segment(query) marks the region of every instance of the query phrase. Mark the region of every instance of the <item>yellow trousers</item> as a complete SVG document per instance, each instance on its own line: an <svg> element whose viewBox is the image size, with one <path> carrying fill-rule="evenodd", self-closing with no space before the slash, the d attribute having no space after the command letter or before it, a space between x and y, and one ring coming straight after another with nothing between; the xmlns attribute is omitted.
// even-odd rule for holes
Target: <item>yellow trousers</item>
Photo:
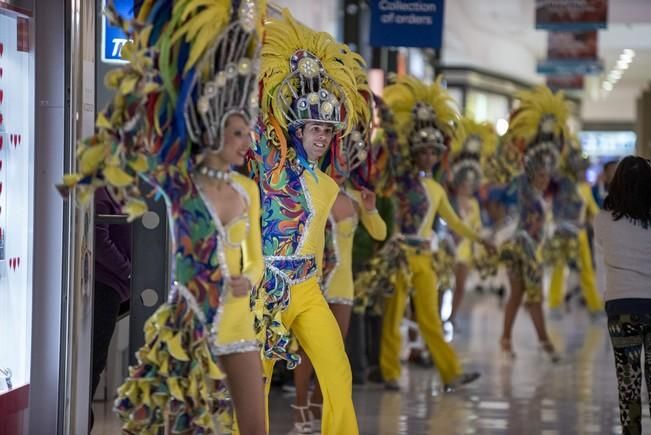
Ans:
<svg viewBox="0 0 651 435"><path fill-rule="evenodd" d="M588 308L592 312L597 312L603 310L603 302L596 285L596 277L592 262L592 257L587 232L586 230L581 230L578 234L578 248L579 252L578 261L579 276L582 293ZM549 304L550 308L556 309L561 306L565 292L565 278L566 264L559 263L554 266L550 287Z"/></svg>
<svg viewBox="0 0 651 435"><path fill-rule="evenodd" d="M322 294L316 278L312 278L291 288L291 302L282 315L282 322L295 335L314 367L323 395L322 435L355 435L359 433L352 397L352 376L349 362L345 350L343 339L337 322ZM267 428L268 426L268 400L270 384L274 364L273 360L263 359L263 368L266 382L265 387L267 402Z"/></svg>
<svg viewBox="0 0 651 435"><path fill-rule="evenodd" d="M412 273L413 292L412 297L415 313L416 321L442 379L447 384L452 382L463 372L455 350L445 341L439 311L439 304L437 280L432 267L432 258L431 253L425 254L408 254L408 260L410 269ZM400 276L396 283L393 295L385 301L380 354L380 363L382 375L385 381L393 381L400 379L400 352L401 346L400 327L404 314L408 298L408 290L405 278Z"/></svg>

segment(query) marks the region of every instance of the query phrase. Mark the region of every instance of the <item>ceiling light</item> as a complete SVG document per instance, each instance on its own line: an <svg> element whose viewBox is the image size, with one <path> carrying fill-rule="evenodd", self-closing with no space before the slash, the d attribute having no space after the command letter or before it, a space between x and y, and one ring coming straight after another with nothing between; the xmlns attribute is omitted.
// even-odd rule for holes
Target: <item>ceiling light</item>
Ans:
<svg viewBox="0 0 651 435"><path fill-rule="evenodd" d="M498 135L502 136L507 132L509 125L508 120L502 118L496 121L496 131Z"/></svg>
<svg viewBox="0 0 651 435"><path fill-rule="evenodd" d="M611 82L605 81L607 82L603 82L602 86L604 90L609 91L613 89L613 84Z"/></svg>
<svg viewBox="0 0 651 435"><path fill-rule="evenodd" d="M621 60L617 62L616 67L619 70L624 70L628 69L629 65L629 62L626 62Z"/></svg>
<svg viewBox="0 0 651 435"><path fill-rule="evenodd" d="M624 49L622 54L627 57L632 59L635 55L635 51L631 49Z"/></svg>
<svg viewBox="0 0 651 435"><path fill-rule="evenodd" d="M611 79L619 80L622 76L622 72L617 70L612 70L614 71L611 71L608 77Z"/></svg>

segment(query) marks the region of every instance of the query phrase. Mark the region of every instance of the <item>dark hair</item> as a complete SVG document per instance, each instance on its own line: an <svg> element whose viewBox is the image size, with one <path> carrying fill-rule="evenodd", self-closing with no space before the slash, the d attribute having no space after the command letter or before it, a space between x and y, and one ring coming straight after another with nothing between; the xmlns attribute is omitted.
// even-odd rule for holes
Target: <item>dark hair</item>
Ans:
<svg viewBox="0 0 651 435"><path fill-rule="evenodd" d="M625 217L646 229L651 225L651 162L641 157L633 156L627 156L618 165L612 181L609 186L608 194L604 201L604 209L611 212L615 221Z"/></svg>

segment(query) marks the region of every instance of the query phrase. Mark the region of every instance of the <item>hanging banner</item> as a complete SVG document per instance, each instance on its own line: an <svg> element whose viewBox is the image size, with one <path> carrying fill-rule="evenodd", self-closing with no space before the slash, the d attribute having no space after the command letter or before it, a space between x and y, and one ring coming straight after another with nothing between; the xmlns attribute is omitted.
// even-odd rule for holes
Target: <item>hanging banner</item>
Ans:
<svg viewBox="0 0 651 435"><path fill-rule="evenodd" d="M370 44L374 47L414 47L440 49L442 44L444 5L444 0L371 0L371 25Z"/></svg>
<svg viewBox="0 0 651 435"><path fill-rule="evenodd" d="M102 14L102 31L101 36L102 40L101 53L101 58L102 62L107 63L119 64L128 63L121 58L121 52L122 48L129 40L127 36L120 27L116 26L109 22L107 16ZM128 19L133 19L134 15L134 0L112 0L113 6L120 15ZM107 0L102 0L102 12L106 9Z"/></svg>
<svg viewBox="0 0 651 435"><path fill-rule="evenodd" d="M555 30L576 31L602 29L607 29L608 5L608 0L536 0L536 29Z"/></svg>
<svg viewBox="0 0 651 435"><path fill-rule="evenodd" d="M603 71L603 64L598 58L598 35L597 31L589 31L585 32L549 32L548 39L547 59L538 63L537 71L541 74L584 75L597 74Z"/></svg>
<svg viewBox="0 0 651 435"><path fill-rule="evenodd" d="M546 77L546 83L549 88L554 92L559 90L572 91L582 91L584 88L584 76L580 75L554 75Z"/></svg>

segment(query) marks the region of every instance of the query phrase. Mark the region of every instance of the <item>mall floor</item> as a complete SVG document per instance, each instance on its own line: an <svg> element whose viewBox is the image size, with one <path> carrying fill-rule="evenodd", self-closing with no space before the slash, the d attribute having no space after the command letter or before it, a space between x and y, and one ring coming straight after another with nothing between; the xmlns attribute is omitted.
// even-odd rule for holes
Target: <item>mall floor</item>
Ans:
<svg viewBox="0 0 651 435"><path fill-rule="evenodd" d="M548 322L552 340L563 353L563 362L555 365L549 362L537 347L533 327L526 313L521 312L516 322L514 343L517 359L510 363L499 353L497 344L502 322L502 310L496 297L491 295L469 295L459 331L455 333L454 342L467 368L479 370L483 375L477 382L453 393L443 394L436 370L405 365L401 392L387 392L377 383L354 388L354 395L361 433L365 435L475 434L544 435L569 434L608 434L621 433L618 424L617 395L614 364L604 317L592 321L579 306L561 318ZM275 389L271 398L272 435L285 435L291 428L290 395ZM116 435L120 427L105 404L95 403L98 424L92 435ZM651 433L651 422L648 416L649 405L643 405L645 433Z"/></svg>

